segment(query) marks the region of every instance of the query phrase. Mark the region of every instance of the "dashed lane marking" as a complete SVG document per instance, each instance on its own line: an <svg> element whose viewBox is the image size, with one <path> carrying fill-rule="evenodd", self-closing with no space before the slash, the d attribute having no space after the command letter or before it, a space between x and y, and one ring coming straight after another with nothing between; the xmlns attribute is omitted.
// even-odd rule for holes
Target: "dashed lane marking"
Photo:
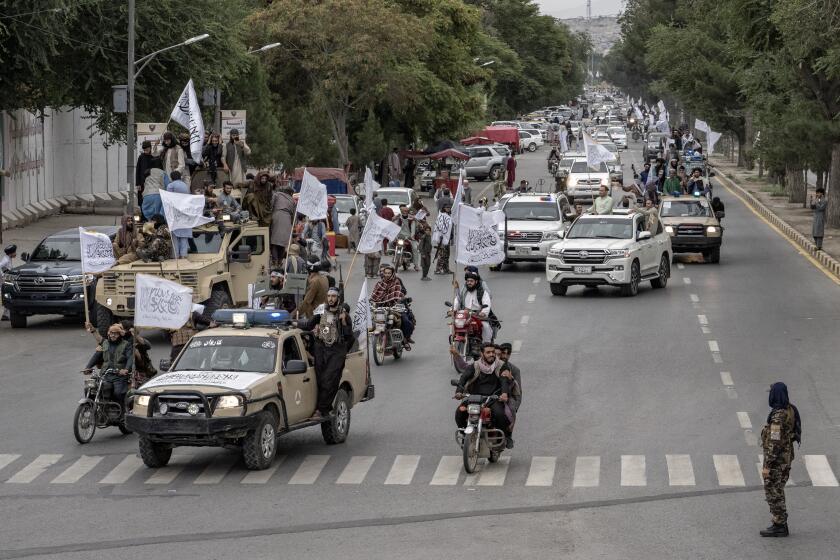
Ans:
<svg viewBox="0 0 840 560"><path fill-rule="evenodd" d="M673 455L666 455L666 461L668 470L669 482L669 486L692 486L696 485L694 472L690 456L686 454L675 454Z"/></svg>
<svg viewBox="0 0 840 560"><path fill-rule="evenodd" d="M330 455L308 455L303 461L289 481L289 484L298 485L306 485L314 483L330 459Z"/></svg>
<svg viewBox="0 0 840 560"><path fill-rule="evenodd" d="M685 268L684 264L682 263L677 263L677 268L681 270Z"/></svg>
<svg viewBox="0 0 840 560"><path fill-rule="evenodd" d="M713 460L719 483L722 486L745 486L745 481L737 455L713 455Z"/></svg>
<svg viewBox="0 0 840 560"><path fill-rule="evenodd" d="M752 429L752 423L749 416L748 412L737 412L737 415L740 427L743 429Z"/></svg>
<svg viewBox="0 0 840 560"><path fill-rule="evenodd" d="M838 487L838 481L831 469L826 456L824 455L805 455L804 458L806 468L814 486L827 487Z"/></svg>
<svg viewBox="0 0 840 560"><path fill-rule="evenodd" d="M552 486L556 468L556 457L533 457L531 463L529 474L526 482L526 486Z"/></svg>
<svg viewBox="0 0 840 560"><path fill-rule="evenodd" d="M726 371L722 371L720 373L721 380L724 386L733 386L734 384L732 377L730 372Z"/></svg>
<svg viewBox="0 0 840 560"><path fill-rule="evenodd" d="M697 315L698 320L700 324L704 326L708 326L708 319L706 315L699 314L701 315Z"/></svg>
<svg viewBox="0 0 840 560"><path fill-rule="evenodd" d="M536 294L530 294L527 299L528 303L534 303L536 299Z"/></svg>
<svg viewBox="0 0 840 560"><path fill-rule="evenodd" d="M25 467L10 478L5 482L16 484L23 484L30 483L43 473L50 467L59 461L63 455L61 454L41 454Z"/></svg>
<svg viewBox="0 0 840 560"><path fill-rule="evenodd" d="M621 486L647 486L646 467L646 461L644 455L621 455Z"/></svg>
<svg viewBox="0 0 840 560"><path fill-rule="evenodd" d="M462 456L442 456L429 485L439 486L442 485L456 485L459 479L462 467Z"/></svg>
<svg viewBox="0 0 840 560"><path fill-rule="evenodd" d="M398 455L395 459L391 469L385 481L385 485L407 485L411 483L420 461L420 455Z"/></svg>
<svg viewBox="0 0 840 560"><path fill-rule="evenodd" d="M512 344L512 351L513 353L517 353L521 351L522 344L522 340L514 340Z"/></svg>
<svg viewBox="0 0 840 560"><path fill-rule="evenodd" d="M520 322L521 322L522 325L526 325L529 323L530 317L527 315L523 315Z"/></svg>
<svg viewBox="0 0 840 560"><path fill-rule="evenodd" d="M152 475L145 481L145 484L162 485L171 484L178 476L188 464L192 460L192 456L188 455L184 455L177 458L173 457L173 462L163 467L154 470Z"/></svg>
<svg viewBox="0 0 840 560"><path fill-rule="evenodd" d="M683 280L684 284L689 285L692 283L690 278L688 277L684 277Z"/></svg>
<svg viewBox="0 0 840 560"><path fill-rule="evenodd" d="M595 487L599 486L600 480L600 456L577 456L576 461L572 487Z"/></svg>
<svg viewBox="0 0 840 560"><path fill-rule="evenodd" d="M139 470L144 467L142 460L133 454L127 456L99 482L103 484L122 484L126 482Z"/></svg>
<svg viewBox="0 0 840 560"><path fill-rule="evenodd" d="M51 481L52 484L71 484L77 482L99 464L104 457L102 456L87 456L83 455L64 471Z"/></svg>
<svg viewBox="0 0 840 560"><path fill-rule="evenodd" d="M538 276L539 277L535 277L533 281L533 284L539 284L543 278Z"/></svg>
<svg viewBox="0 0 840 560"><path fill-rule="evenodd" d="M714 340L709 340L708 343L709 350L714 353L715 352L720 352L720 349L718 343Z"/></svg>
<svg viewBox="0 0 840 560"><path fill-rule="evenodd" d="M336 481L337 484L361 484L367 475L375 460L376 456L353 456Z"/></svg>
<svg viewBox="0 0 840 560"><path fill-rule="evenodd" d="M699 296L695 294L690 294L690 300L694 303L698 303L699 301Z"/></svg>
<svg viewBox="0 0 840 560"><path fill-rule="evenodd" d="M276 456L274 463L268 469L257 471L250 471L242 478L241 483L244 484L266 484L271 478L279 467L285 462L286 456L284 455Z"/></svg>
<svg viewBox="0 0 840 560"><path fill-rule="evenodd" d="M226 455L218 458L205 468L203 472L194 480L194 484L204 485L217 484L222 481L233 466L240 458L234 455Z"/></svg>
<svg viewBox="0 0 840 560"><path fill-rule="evenodd" d="M13 462L21 456L18 454L0 454L0 470L1 470Z"/></svg>

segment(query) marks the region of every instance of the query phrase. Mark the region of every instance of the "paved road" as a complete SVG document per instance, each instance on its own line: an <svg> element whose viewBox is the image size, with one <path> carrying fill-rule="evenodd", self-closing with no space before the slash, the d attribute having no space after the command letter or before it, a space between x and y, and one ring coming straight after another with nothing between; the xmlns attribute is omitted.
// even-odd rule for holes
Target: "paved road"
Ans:
<svg viewBox="0 0 840 560"><path fill-rule="evenodd" d="M462 474L453 430L452 369L447 356L443 300L452 292L447 277L421 283L416 273L404 274L419 320L416 348L402 359L374 370L378 398L354 409L350 439L343 446L325 447L317 430L300 431L280 440L280 457L268 472L248 474L234 451L182 450L168 467L154 472L139 465L135 438L106 429L84 448L75 443L70 426L81 383L77 372L92 350L91 338L71 322L49 318L33 320L25 332L0 325L0 420L0 558L145 558L163 555L190 558L268 557L435 558L456 554L497 552L541 558L831 558L838 547L840 388L835 374L839 287L728 192L720 193L728 207L721 265L702 264L702 259L681 258L666 291L644 287L636 298L620 298L616 290L571 288L567 297L551 297L541 267L521 265L486 274L503 327L501 338L515 343L525 391L514 450L473 478ZM756 438L767 412L767 387L775 380L786 380L805 421L804 444L793 467L789 499L793 538L769 542L757 536L769 519L760 482ZM545 150L521 157L518 175L534 182L545 175ZM156 359L168 353L162 336L152 335ZM355 274L348 292L359 288Z"/></svg>

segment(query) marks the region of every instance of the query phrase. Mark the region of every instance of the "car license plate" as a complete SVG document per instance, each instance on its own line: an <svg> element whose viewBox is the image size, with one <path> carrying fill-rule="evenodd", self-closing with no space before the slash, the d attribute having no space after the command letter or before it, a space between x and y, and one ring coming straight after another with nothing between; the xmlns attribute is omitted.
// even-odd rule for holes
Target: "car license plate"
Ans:
<svg viewBox="0 0 840 560"><path fill-rule="evenodd" d="M574 273L577 274L591 274L592 272L592 267L590 266L575 266L574 269Z"/></svg>
<svg viewBox="0 0 840 560"><path fill-rule="evenodd" d="M530 247L517 247L516 250L516 254L521 255L530 255L531 251Z"/></svg>

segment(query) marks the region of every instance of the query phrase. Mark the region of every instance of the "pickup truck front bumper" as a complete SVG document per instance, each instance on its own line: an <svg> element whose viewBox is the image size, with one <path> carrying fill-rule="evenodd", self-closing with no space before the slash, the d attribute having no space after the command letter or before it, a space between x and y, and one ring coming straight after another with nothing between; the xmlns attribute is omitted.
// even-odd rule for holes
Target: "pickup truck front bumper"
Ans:
<svg viewBox="0 0 840 560"><path fill-rule="evenodd" d="M203 416L182 416L166 417L156 416L150 417L127 414L126 419L126 426L133 431L156 442L198 446L218 446L228 440L242 437L255 428L260 416L255 414L247 416L210 418Z"/></svg>
<svg viewBox="0 0 840 560"><path fill-rule="evenodd" d="M722 236L671 236L671 245L674 253L683 253L702 252L702 251L716 248L722 246Z"/></svg>

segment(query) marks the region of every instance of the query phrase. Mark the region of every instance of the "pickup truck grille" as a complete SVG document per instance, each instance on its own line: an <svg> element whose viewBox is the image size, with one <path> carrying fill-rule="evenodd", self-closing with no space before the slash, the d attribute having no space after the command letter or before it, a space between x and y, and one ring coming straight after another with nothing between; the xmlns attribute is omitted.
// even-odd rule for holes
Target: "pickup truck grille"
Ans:
<svg viewBox="0 0 840 560"><path fill-rule="evenodd" d="M196 395L163 394L157 397L157 408L154 412L154 416L161 416L160 408L162 404L167 404L167 412L166 416L190 416L186 408L193 403L197 404L199 408L197 416L205 416L204 401ZM213 397L207 397L210 404L212 414L213 402Z"/></svg>
<svg viewBox="0 0 840 560"><path fill-rule="evenodd" d="M113 272L104 274L101 280L103 284L103 295L125 295L130 296L135 294L135 274L122 272L116 273ZM198 286L198 274L193 272L180 274L180 283L185 286L196 290ZM179 283L179 277L177 273L171 273L167 272L162 275L163 278ZM160 276L159 273L154 276Z"/></svg>
<svg viewBox="0 0 840 560"><path fill-rule="evenodd" d="M527 243L540 242L542 239L542 232L528 232L512 231L507 233L507 240L510 242L520 242Z"/></svg>
<svg viewBox="0 0 840 560"><path fill-rule="evenodd" d="M64 291L64 279L60 276L44 276L32 275L30 276L18 276L17 281L17 287L19 292L26 293L59 293Z"/></svg>
<svg viewBox="0 0 840 560"><path fill-rule="evenodd" d="M579 186L600 186L602 180L598 178L581 178L583 179L578 179L577 184Z"/></svg>
<svg viewBox="0 0 840 560"><path fill-rule="evenodd" d="M686 236L701 237L705 235L706 226L702 224L682 224L677 226L676 231L676 236Z"/></svg>
<svg viewBox="0 0 840 560"><path fill-rule="evenodd" d="M603 250L565 250L562 255L562 259L565 264L603 264L606 257L606 252Z"/></svg>

